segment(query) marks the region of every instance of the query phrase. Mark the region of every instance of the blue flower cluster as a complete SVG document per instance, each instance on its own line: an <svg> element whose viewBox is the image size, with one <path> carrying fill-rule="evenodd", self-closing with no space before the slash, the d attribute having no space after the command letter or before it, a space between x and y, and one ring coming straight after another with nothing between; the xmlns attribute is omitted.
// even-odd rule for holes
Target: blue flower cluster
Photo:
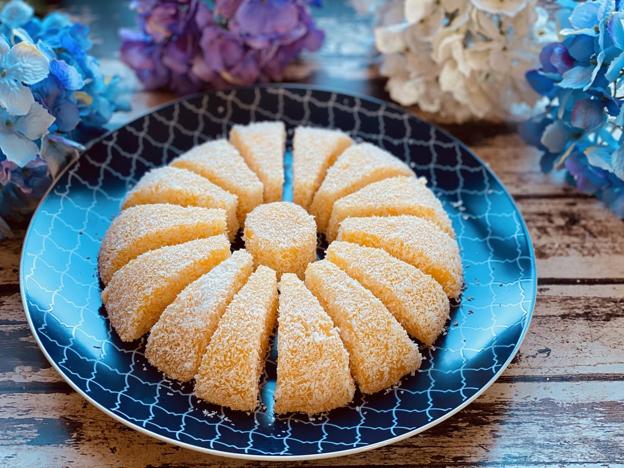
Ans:
<svg viewBox="0 0 624 468"><path fill-rule="evenodd" d="M542 169L547 172L555 168L565 168L568 181L582 191L598 196L620 217L624 217L624 1L599 0L582 3L561 0L558 18L562 40L545 46L540 54L540 68L527 72L527 80L537 93L545 97L546 105L544 112L524 124L520 130L525 140L542 151Z"/></svg>
<svg viewBox="0 0 624 468"><path fill-rule="evenodd" d="M88 26L71 21L65 14L53 13L41 18L34 16L32 8L22 0L11 0L0 9L0 235L7 232L7 224L1 218L17 218L31 211L56 174L80 146L75 141L83 129L100 128L108 122L115 111L127 109L127 104L122 98L119 77L104 77L96 59L88 53L91 47Z"/></svg>

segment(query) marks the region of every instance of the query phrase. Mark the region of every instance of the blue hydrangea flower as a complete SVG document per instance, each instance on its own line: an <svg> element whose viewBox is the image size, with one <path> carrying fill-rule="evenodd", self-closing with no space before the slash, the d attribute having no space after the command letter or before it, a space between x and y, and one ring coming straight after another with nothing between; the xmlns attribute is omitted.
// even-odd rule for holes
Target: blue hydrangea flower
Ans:
<svg viewBox="0 0 624 468"><path fill-rule="evenodd" d="M558 14L561 41L546 45L540 54L540 68L528 71L526 77L533 89L544 97L546 111L522 125L521 134L525 140L542 151L541 167L546 171L556 168L567 171L567 180L581 191L599 196L619 217L624 217L624 82L624 1L600 0L578 3L567 1L559 1L562 7Z"/></svg>
<svg viewBox="0 0 624 468"><path fill-rule="evenodd" d="M12 0L0 7L0 239L6 232L6 222L30 213L55 176L80 150L81 146L74 141L91 137L106 125L115 111L129 109L123 97L124 90L118 77L108 77L103 74L96 59L88 53L92 46L87 26L74 22L64 14L52 13L43 18L34 17L32 8L22 0Z"/></svg>

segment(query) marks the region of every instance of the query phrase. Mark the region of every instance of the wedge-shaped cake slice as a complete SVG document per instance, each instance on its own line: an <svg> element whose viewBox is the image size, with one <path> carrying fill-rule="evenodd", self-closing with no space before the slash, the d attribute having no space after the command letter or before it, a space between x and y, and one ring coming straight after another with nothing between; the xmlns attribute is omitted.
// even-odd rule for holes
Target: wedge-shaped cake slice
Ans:
<svg viewBox="0 0 624 468"><path fill-rule="evenodd" d="M235 252L228 258L185 288L165 310L151 330L146 349L146 356L150 363L165 373L168 377L184 381L192 379L196 373L207 345L226 307L250 276L253 270L253 260L251 255L242 249Z"/></svg>
<svg viewBox="0 0 624 468"><path fill-rule="evenodd" d="M170 165L176 167L186 169L196 173L208 179L215 184L238 197L237 215L239 223L242 227L247 213L263 202L263 186L257 176L247 165L237 150L225 139L210 141L195 147L172 161Z"/></svg>
<svg viewBox="0 0 624 468"><path fill-rule="evenodd" d="M131 207L123 211L113 222L104 237L101 245L99 257L99 266L100 276L104 284L108 283L115 272L131 260L143 253L160 247L182 243L195 239L208 237L227 233L225 211L221 209L210 209L198 207L185 207L169 204L150 204Z"/></svg>
<svg viewBox="0 0 624 468"><path fill-rule="evenodd" d="M406 215L407 216L384 217L350 218L345 219L341 224L337 239L357 243L365 246L382 248L392 255L414 266L432 277L441 285L448 297L455 298L460 295L463 283L461 259L457 242L431 222L425 219Z"/></svg>
<svg viewBox="0 0 624 468"><path fill-rule="evenodd" d="M225 235L219 235L153 250L138 256L116 272L102 293L102 298L112 325L123 341L132 341L146 333L156 322L164 310L186 286L230 256L230 245Z"/></svg>
<svg viewBox="0 0 624 468"><path fill-rule="evenodd" d="M281 200L284 181L284 155L286 135L285 127L282 122L256 122L245 126L241 125L235 125L230 132L230 141L242 155L249 166L253 170L264 185L264 202L267 203Z"/></svg>
<svg viewBox="0 0 624 468"><path fill-rule="evenodd" d="M397 176L410 176L414 174L407 165L384 150L369 143L363 143L348 147L329 169L309 208L310 212L316 219L319 230L325 233L332 210L333 205L337 200L356 191L369 184L387 178Z"/></svg>
<svg viewBox="0 0 624 468"><path fill-rule="evenodd" d="M421 356L415 343L411 341L406 332L378 298L331 262L323 260L309 265L305 277L305 284L318 299L339 329L341 337L350 355L351 370L360 390L364 393L373 393L396 384L404 376L418 369L421 362Z"/></svg>
<svg viewBox="0 0 624 468"><path fill-rule="evenodd" d="M414 267L392 256L382 249L361 246L357 244L339 241L335 241L329 247L326 253L326 258L362 284L380 299L411 336L430 346L443 330L449 315L449 301L440 284L431 277Z"/></svg>
<svg viewBox="0 0 624 468"><path fill-rule="evenodd" d="M340 222L347 217L358 217L408 215L412 215L428 219L437 225L446 233L454 237L454 232L450 220L441 203L427 186L425 178L403 177L393 177L376 182L366 186L355 192L340 199L334 204L327 231L327 241L333 240L337 233Z"/></svg>
<svg viewBox="0 0 624 468"><path fill-rule="evenodd" d="M295 274L284 274L280 280L279 291L277 382L275 393L275 409L276 413L298 412L312 414L323 412L348 404L352 400L355 389L349 366L349 356L333 323L316 298Z"/></svg>
<svg viewBox="0 0 624 468"><path fill-rule="evenodd" d="M258 405L259 380L263 371L270 338L276 321L278 297L276 273L268 267L260 266L250 277L248 281L241 289L228 306L212 337L204 355L196 379L195 392L198 397L212 403L229 407L236 410L251 411Z"/></svg>
<svg viewBox="0 0 624 468"><path fill-rule="evenodd" d="M160 203L169 203L184 206L196 206L210 208L220 208L226 211L228 231L232 240L236 234L239 227L237 216L237 197L212 183L207 179L188 170L168 166L150 170L145 174L128 194L122 205L123 209L138 205Z"/></svg>
<svg viewBox="0 0 624 468"><path fill-rule="evenodd" d="M328 168L333 165L337 157L348 147L352 145L352 139L346 134L341 131L310 127L297 127L294 134L293 145L293 201L307 209L311 202L314 194L320 186L326 174Z"/></svg>

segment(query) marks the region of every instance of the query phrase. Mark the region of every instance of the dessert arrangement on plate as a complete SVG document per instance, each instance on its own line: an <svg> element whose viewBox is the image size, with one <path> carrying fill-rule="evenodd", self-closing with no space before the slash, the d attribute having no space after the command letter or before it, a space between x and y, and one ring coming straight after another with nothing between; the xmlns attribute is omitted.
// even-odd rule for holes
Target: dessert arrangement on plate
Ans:
<svg viewBox="0 0 624 468"><path fill-rule="evenodd" d="M311 127L296 127L292 145L292 201L282 201L285 172L286 131L283 122L259 122L233 126L228 139L212 140L195 147L163 166L148 171L123 199L122 210L103 237L98 262L103 301L112 327L123 341L133 341L148 333L145 355L150 363L172 379L193 382L197 398L236 410L252 411L259 405L260 381L273 335L277 341L277 380L274 396L274 412L318 414L349 404L357 388L366 395L392 387L421 366L420 345L429 347L444 330L449 314L449 300L460 297L463 284L462 262L452 225L439 200L410 167L388 152L370 143L357 143L341 131ZM318 260L317 247L319 233L329 244ZM230 251L240 229L245 248Z"/></svg>

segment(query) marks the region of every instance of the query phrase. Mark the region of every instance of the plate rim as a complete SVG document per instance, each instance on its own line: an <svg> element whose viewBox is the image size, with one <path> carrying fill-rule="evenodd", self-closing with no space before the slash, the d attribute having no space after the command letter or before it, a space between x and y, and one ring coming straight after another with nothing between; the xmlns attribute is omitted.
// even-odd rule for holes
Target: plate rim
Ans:
<svg viewBox="0 0 624 468"><path fill-rule="evenodd" d="M464 143L448 131L411 113L397 104L378 98L335 88L299 83L270 83L253 86L239 87L224 91L210 90L181 96L147 110L131 120L105 133L88 143L78 157L64 168L53 181L40 200L29 221L20 252L19 273L20 296L24 312L31 332L39 348L49 363L69 386L97 409L128 427L152 438L190 450L224 458L261 461L293 461L316 460L349 456L387 446L421 433L443 422L461 411L478 398L496 382L515 357L527 334L531 324L537 297L537 269L532 237L521 211L514 198L494 171ZM25 246L32 231L33 222L44 202L62 177L78 163L83 154L114 133L158 111L196 97L225 92L259 89L289 89L335 93L367 101L408 115L430 126L448 138L460 144L466 152L485 168L487 172L501 187L519 216L519 221L527 240L527 245L531 268L533 292L528 309L526 322L514 347L509 356L498 371L490 378L486 384L461 404L445 414L418 428L400 435L360 447L317 454L295 455L270 455L248 454L223 451L199 446L164 436L125 419L99 403L76 385L51 357L41 340L32 320L26 297L26 290L23 279L24 271Z"/></svg>

